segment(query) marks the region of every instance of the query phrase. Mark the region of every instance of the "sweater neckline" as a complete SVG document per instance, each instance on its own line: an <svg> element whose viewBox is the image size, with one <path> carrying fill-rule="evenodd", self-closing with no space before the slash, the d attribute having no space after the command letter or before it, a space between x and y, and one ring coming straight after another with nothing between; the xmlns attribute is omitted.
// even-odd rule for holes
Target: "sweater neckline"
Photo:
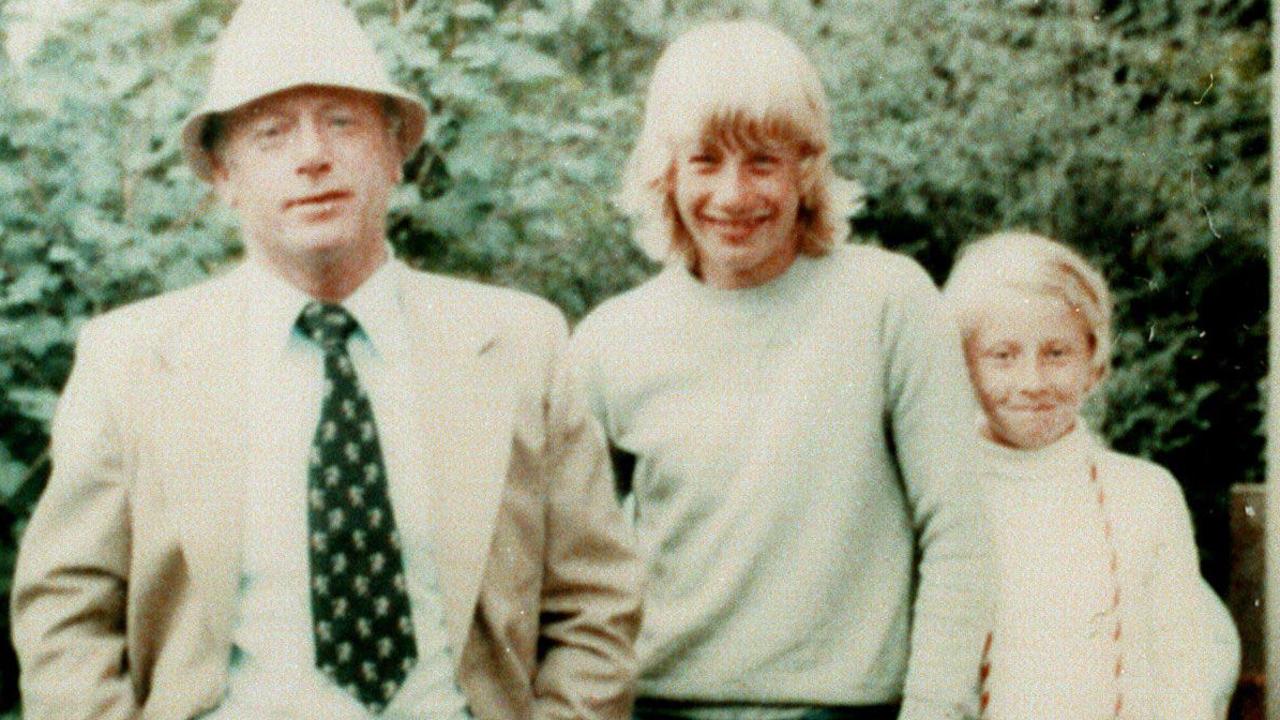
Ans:
<svg viewBox="0 0 1280 720"><path fill-rule="evenodd" d="M814 285L815 278L829 258L798 255L793 263L780 275L762 284L744 288L727 289L710 286L695 276L683 262L670 263L665 271L677 290L683 296L698 302L728 308L737 308L750 311L762 311L786 302Z"/></svg>
<svg viewBox="0 0 1280 720"><path fill-rule="evenodd" d="M998 476L1006 480L1027 483L1061 483L1084 475L1093 459L1096 443L1082 418L1077 417L1075 427L1065 436L1045 447L1033 450L1014 449L997 443L982 435L980 441L982 452Z"/></svg>

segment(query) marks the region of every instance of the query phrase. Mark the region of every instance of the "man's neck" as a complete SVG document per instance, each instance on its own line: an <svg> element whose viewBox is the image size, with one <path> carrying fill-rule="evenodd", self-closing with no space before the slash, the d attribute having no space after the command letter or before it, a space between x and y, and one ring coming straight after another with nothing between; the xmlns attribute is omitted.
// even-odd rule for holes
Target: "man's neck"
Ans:
<svg viewBox="0 0 1280 720"><path fill-rule="evenodd" d="M384 243L378 246L378 251L355 255L347 255L339 258L323 259L308 265L270 262L266 257L257 259L271 272L316 300L335 303L343 301L351 295L388 260L389 254Z"/></svg>

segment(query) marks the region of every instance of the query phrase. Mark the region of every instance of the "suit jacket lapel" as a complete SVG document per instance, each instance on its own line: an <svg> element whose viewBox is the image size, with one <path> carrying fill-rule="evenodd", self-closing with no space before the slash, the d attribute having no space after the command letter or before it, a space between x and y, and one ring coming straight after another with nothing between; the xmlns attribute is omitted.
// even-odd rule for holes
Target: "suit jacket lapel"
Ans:
<svg viewBox="0 0 1280 720"><path fill-rule="evenodd" d="M512 416L516 394L511 373L497 370L497 327L484 320L484 310L461 303L450 280L403 271L401 275L401 293L414 329L411 333L416 380L414 417L422 423L417 436L423 438L428 475L422 483L421 508L407 508L406 518L420 516L431 525L435 542L438 575L443 592L450 642L460 658L475 611L478 590L491 543L494 523L503 490L512 441Z"/></svg>
<svg viewBox="0 0 1280 720"><path fill-rule="evenodd" d="M178 321L160 352L169 372L161 379L156 430L161 480L173 509L180 540L196 591L206 602L214 638L231 638L240 564L245 459L251 456L253 439L249 429L253 405L245 396L252 364L245 338L247 294L242 271L235 271L214 283Z"/></svg>
<svg viewBox="0 0 1280 720"><path fill-rule="evenodd" d="M425 452L426 478L413 485L422 491L407 508L397 508L397 522L428 521L432 530L451 646L460 652L469 632L501 497L513 439L513 414L517 393L512 372L502 370L497 325L485 311L459 299L453 281L401 269L398 281L410 324L414 387L408 389ZM250 434L253 406L244 395L254 363L245 341L249 295L243 272L235 271L215 282L181 314L160 348L163 366L155 431L159 476L174 513L182 548L198 594L206 600L213 637L229 639L234 618L240 564L246 459L252 455L254 438Z"/></svg>

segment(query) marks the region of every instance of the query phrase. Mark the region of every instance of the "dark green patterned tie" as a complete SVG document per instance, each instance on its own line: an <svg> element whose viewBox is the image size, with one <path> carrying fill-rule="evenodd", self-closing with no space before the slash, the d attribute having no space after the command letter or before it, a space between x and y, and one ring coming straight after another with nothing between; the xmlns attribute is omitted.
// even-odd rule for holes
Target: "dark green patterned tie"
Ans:
<svg viewBox="0 0 1280 720"><path fill-rule="evenodd" d="M325 391L309 462L308 510L311 586L310 591L317 668L376 714L380 712L400 688L416 660L416 643L402 559L374 417L366 392L360 385L345 344L359 324L343 307L314 301L307 304L298 320L298 327L324 351Z"/></svg>

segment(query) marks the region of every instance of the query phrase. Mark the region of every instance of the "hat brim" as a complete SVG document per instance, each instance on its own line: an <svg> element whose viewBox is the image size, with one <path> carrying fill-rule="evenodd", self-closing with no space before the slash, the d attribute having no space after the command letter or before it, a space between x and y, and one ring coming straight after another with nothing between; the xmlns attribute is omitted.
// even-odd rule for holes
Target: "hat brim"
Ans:
<svg viewBox="0 0 1280 720"><path fill-rule="evenodd" d="M228 113L265 97L300 87L326 87L359 91L381 96L396 104L401 120L396 142L402 162L422 143L429 111L421 99L397 87L390 85L373 88L362 85L334 83L320 83L298 83L271 89L244 97L228 98L212 102L208 100L185 119L180 133L183 153L188 164L196 176L207 182L213 181L214 161L204 141L205 130L209 120L215 116Z"/></svg>

